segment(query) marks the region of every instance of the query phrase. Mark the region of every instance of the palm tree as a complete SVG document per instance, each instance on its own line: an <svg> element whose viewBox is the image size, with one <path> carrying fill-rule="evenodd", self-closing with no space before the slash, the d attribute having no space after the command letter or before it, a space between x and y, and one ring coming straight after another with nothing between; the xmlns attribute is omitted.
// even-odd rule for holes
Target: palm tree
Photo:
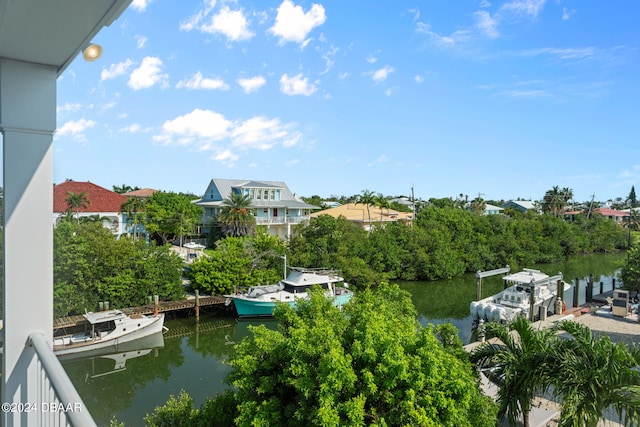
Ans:
<svg viewBox="0 0 640 427"><path fill-rule="evenodd" d="M135 242L137 235L137 225L140 218L140 213L144 208L144 200L140 199L136 197L130 197L127 201L122 204L121 208L121 212L126 213L127 217L127 222L131 222L133 226L133 239Z"/></svg>
<svg viewBox="0 0 640 427"><path fill-rule="evenodd" d="M76 220L77 218L79 224L79 213L80 209L84 209L88 207L90 203L86 192L79 193L75 193L71 191L67 191L67 197L65 200L68 206L69 212L74 211L76 215Z"/></svg>
<svg viewBox="0 0 640 427"><path fill-rule="evenodd" d="M561 190L558 185L551 188L553 189L547 191L543 199L542 205L545 212L550 213L557 217L563 210L566 203L564 190Z"/></svg>
<svg viewBox="0 0 640 427"><path fill-rule="evenodd" d="M365 204L367 209L368 219L369 225L371 225L370 206L374 204L375 202L375 196L373 191L367 190L362 190L360 196L358 196L356 204Z"/></svg>
<svg viewBox="0 0 640 427"><path fill-rule="evenodd" d="M555 361L547 366L554 366L552 379L555 394L562 399L560 426L596 426L603 419L604 411L610 407L616 412L625 425L636 425L640 419L640 373L636 368L640 363L640 349L632 349L623 343L613 343L609 337L605 335L596 338L587 326L574 322L564 321L557 326L558 330L568 333L572 339L559 341L552 352Z"/></svg>
<svg viewBox="0 0 640 427"><path fill-rule="evenodd" d="M499 386L497 401L499 408L498 416L501 420L506 416L510 425L515 425L521 415L525 427L529 427L529 417L532 401L536 393L544 390L546 377L542 375L544 363L556 333L549 329L537 329L524 317L519 317L509 325L504 325L493 322L486 324L487 333L499 339L501 344L485 342L476 348L470 355L470 360L480 367L491 367L490 377Z"/></svg>
<svg viewBox="0 0 640 427"><path fill-rule="evenodd" d="M251 205L251 200L248 195L242 194L232 193L229 197L223 201L224 205L221 209L217 216L217 222L223 235L236 237L253 234L256 223L253 211L250 207Z"/></svg>
<svg viewBox="0 0 640 427"><path fill-rule="evenodd" d="M391 207L389 200L381 193L379 193L374 197L374 201L376 208L377 206L380 210L380 222L382 222L383 218L383 209L386 209L388 214Z"/></svg>

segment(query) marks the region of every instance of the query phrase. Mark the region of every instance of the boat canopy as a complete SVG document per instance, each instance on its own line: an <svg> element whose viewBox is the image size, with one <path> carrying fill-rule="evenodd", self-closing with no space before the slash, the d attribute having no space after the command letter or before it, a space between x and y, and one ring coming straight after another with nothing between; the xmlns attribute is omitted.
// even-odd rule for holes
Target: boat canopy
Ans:
<svg viewBox="0 0 640 427"><path fill-rule="evenodd" d="M550 277L538 270L530 269L524 269L523 271L507 275L503 277L503 281L510 283L524 284L525 285L535 282L541 281Z"/></svg>
<svg viewBox="0 0 640 427"><path fill-rule="evenodd" d="M122 311L118 310L108 310L110 311L94 312L90 312L83 315L86 320L91 324L95 324L118 320L127 317Z"/></svg>

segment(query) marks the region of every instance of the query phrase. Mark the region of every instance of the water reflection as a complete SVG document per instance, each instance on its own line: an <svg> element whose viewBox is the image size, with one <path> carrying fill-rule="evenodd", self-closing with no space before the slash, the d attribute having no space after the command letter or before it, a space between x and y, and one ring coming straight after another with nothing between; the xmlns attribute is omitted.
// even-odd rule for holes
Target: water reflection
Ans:
<svg viewBox="0 0 640 427"><path fill-rule="evenodd" d="M182 388L194 398L196 407L201 405L207 396L212 396L228 387L223 382L230 369L226 362L235 349L234 345L250 334L248 326L262 324L270 328L277 328L277 323L271 319L252 321L238 321L234 318L208 317L204 314L198 324L193 318L167 320L165 324L170 330L166 333L149 340L136 341L138 348L128 348L123 352L62 360L63 366L98 425L107 426L113 416L131 426L142 425L145 414L152 412L155 407L164 404L170 395L177 395Z"/></svg>

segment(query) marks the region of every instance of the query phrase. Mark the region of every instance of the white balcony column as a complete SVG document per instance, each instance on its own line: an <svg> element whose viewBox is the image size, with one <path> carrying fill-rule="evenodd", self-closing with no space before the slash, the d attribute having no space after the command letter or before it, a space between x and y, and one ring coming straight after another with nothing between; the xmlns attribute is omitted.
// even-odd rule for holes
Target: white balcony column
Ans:
<svg viewBox="0 0 640 427"><path fill-rule="evenodd" d="M38 362L34 348L28 344L28 336L35 332L42 333L48 343L53 341L53 229L52 225L53 183L52 138L56 125L56 90L57 68L53 67L0 58L0 130L3 136L4 238L4 256L3 329L4 339L1 402L31 404L38 401ZM36 425L36 413L3 412L1 424L5 426Z"/></svg>

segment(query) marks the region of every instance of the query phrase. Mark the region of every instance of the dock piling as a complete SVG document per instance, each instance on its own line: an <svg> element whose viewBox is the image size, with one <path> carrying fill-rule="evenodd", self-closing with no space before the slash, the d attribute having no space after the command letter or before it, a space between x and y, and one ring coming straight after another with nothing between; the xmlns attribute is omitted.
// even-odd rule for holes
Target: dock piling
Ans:
<svg viewBox="0 0 640 427"><path fill-rule="evenodd" d="M573 307L578 307L579 291L579 278L576 277L575 280L574 290L573 297Z"/></svg>
<svg viewBox="0 0 640 427"><path fill-rule="evenodd" d="M159 296L157 295L155 295L153 296L154 300L154 310L153 312L154 316L158 314L159 310Z"/></svg>
<svg viewBox="0 0 640 427"><path fill-rule="evenodd" d="M197 290L195 290L195 308L196 322L199 322L199 291Z"/></svg>

